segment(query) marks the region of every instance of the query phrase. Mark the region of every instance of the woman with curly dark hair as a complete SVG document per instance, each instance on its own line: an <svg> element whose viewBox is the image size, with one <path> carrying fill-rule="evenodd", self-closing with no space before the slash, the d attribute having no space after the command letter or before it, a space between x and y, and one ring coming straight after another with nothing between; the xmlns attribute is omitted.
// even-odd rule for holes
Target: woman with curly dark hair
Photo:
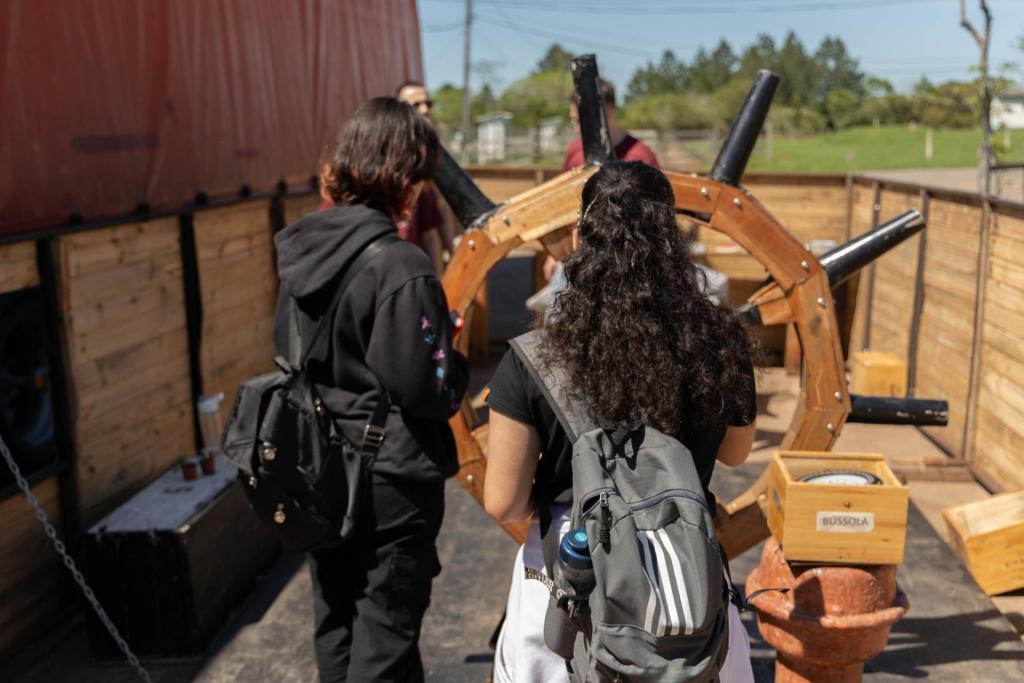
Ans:
<svg viewBox="0 0 1024 683"><path fill-rule="evenodd" d="M582 192L581 215L573 235L574 253L564 262L568 288L559 295L541 335L540 358L563 368L566 394L587 407L596 425L646 424L677 438L691 452L709 503L715 501L707 489L716 460L733 467L745 461L753 441L756 412L751 338L730 313L707 298L703 273L690 258L690 240L677 228L672 187L663 173L641 162L609 161L588 180ZM483 496L487 512L499 522L519 521L545 505L550 512L551 533L566 533L572 500L572 446L554 411L520 358L510 349L491 380L488 467ZM495 681L568 681L564 660L544 646L543 625L549 592L541 582L524 580L524 566L545 572L541 539L546 533L536 515L517 559L507 611L495 661ZM723 681L752 680L746 636L735 608L731 606L729 654L721 673Z"/></svg>
<svg viewBox="0 0 1024 683"><path fill-rule="evenodd" d="M458 408L468 382L467 360L452 348L453 327L445 295L425 252L398 237L395 223L410 211L425 181L433 177L442 150L433 127L410 106L387 96L368 100L350 117L324 167L321 188L333 207L309 215L282 230L275 238L280 286L274 330L275 347L287 359L297 326L297 341L314 338L320 321L326 318L328 331L308 354L307 371L336 425L353 444L362 444L371 479L361 494L359 523L352 538L338 546L309 553L313 585L316 657L321 681L423 681L424 675L418 645L422 619L430 601L432 579L441 571L435 544L444 511L444 481L458 470L454 439L447 420ZM364 264L331 308L347 270L365 250L391 242Z"/></svg>

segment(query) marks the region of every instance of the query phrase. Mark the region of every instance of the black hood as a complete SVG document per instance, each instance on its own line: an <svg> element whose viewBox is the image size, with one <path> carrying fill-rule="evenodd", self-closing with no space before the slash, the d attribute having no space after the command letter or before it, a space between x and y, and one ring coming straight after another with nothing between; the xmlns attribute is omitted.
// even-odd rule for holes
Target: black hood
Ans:
<svg viewBox="0 0 1024 683"><path fill-rule="evenodd" d="M340 206L310 214L279 232L274 239L277 251L278 273L282 289L291 296L299 299L316 294L337 279L342 271L368 242L385 233L396 230L394 223L385 212L362 205Z"/></svg>

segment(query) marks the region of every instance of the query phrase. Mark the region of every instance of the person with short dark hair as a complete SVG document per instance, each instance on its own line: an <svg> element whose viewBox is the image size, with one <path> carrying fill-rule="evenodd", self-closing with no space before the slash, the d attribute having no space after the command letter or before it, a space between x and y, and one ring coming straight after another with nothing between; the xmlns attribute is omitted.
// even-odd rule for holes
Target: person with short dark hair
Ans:
<svg viewBox="0 0 1024 683"><path fill-rule="evenodd" d="M316 658L321 681L422 681L424 675L418 648L421 621L429 604L432 580L441 570L435 545L444 510L444 481L458 470L455 442L447 420L458 408L469 380L466 359L452 347L453 325L443 290L424 252L399 240L358 272L332 311L330 305L347 268L370 242L396 230L395 223L413 207L423 184L433 176L440 159L440 144L432 125L408 105L386 96L365 102L344 126L334 149L323 164L322 190L335 206L306 216L276 235L280 285L273 340L280 356L289 357L293 322L290 312L294 300L300 340L310 339L323 316L330 316L329 333L310 352L307 370L338 429L355 445L363 442L363 430L380 405L387 406L383 440L371 464L355 537L337 547L309 553L314 598Z"/></svg>

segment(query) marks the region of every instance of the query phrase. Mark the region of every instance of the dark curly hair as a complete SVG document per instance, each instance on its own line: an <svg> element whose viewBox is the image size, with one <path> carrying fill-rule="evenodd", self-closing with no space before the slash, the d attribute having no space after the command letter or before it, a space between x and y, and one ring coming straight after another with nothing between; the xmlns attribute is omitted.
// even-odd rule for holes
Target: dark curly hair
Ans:
<svg viewBox="0 0 1024 683"><path fill-rule="evenodd" d="M431 179L440 163L441 147L437 134L430 122L407 104L391 97L378 97L368 101L359 107L341 130L336 146L325 158L323 180L326 192L336 204L366 204L383 210L395 217L402 210L412 188L418 181Z"/></svg>
<svg viewBox="0 0 1024 683"><path fill-rule="evenodd" d="M730 417L753 421L751 360L756 349L750 336L726 308L716 305L703 294L704 276L690 258L690 240L677 228L673 190L666 176L656 169L639 161L615 161L604 164L585 184L582 194L579 247L563 264L569 287L556 298L553 314L543 329L542 360L566 369L570 394L588 405L593 418L606 427L642 422L677 436L727 424Z"/></svg>

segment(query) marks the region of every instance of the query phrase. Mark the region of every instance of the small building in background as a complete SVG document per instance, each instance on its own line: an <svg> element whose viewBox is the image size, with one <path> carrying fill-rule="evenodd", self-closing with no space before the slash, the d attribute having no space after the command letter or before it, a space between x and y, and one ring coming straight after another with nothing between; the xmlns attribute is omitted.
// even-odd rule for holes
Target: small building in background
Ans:
<svg viewBox="0 0 1024 683"><path fill-rule="evenodd" d="M993 98L991 108L991 124L994 129L1004 128L1009 129L1024 129L1024 90L1015 90L997 95Z"/></svg>
<svg viewBox="0 0 1024 683"><path fill-rule="evenodd" d="M557 154L563 152L566 144L564 130L565 118L561 116L557 116L544 119L539 122L539 150L541 155Z"/></svg>
<svg viewBox="0 0 1024 683"><path fill-rule="evenodd" d="M513 116L510 112L493 112L475 118L477 138L477 163L484 164L493 161L503 161L506 157L506 148L509 129Z"/></svg>

